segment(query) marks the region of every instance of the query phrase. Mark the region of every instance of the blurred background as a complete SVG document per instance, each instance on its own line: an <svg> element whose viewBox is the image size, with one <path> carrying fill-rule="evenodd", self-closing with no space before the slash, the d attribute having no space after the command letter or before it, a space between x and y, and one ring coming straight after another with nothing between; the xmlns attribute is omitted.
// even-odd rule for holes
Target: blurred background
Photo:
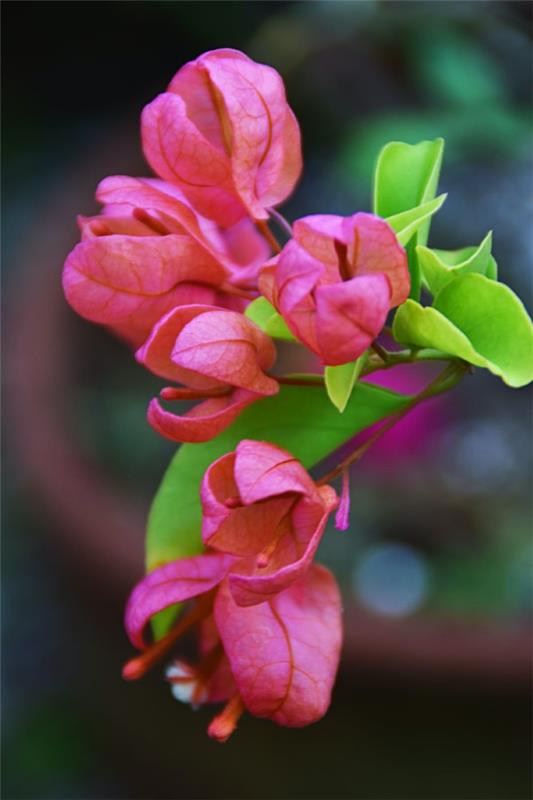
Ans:
<svg viewBox="0 0 533 800"><path fill-rule="evenodd" d="M446 152L440 188L450 196L433 224L430 245L450 249L479 243L491 228L501 277L528 303L531 298L532 237L531 4L521 2L4 2L3 9L5 359L4 364L3 675L3 795L7 800L249 798L508 800L531 797L531 394L512 390L479 370L448 398L432 402L390 435L352 473L352 530L325 536L321 557L337 574L344 592L346 643L331 710L321 723L296 733L247 716L228 745L218 746L204 736L211 709L195 712L173 701L159 673L133 686L120 680L121 665L131 652L121 625L127 590L142 573L144 524L149 503L174 449L145 424L145 407L160 383L138 367L122 345L72 313L60 295L62 261L78 237L74 215L95 213L94 190L99 179L109 174L147 174L139 146L139 113L184 62L209 49L230 45L276 67L283 76L304 136L305 172L297 192L283 210L290 219L307 213L369 210L372 163L385 141L446 137ZM410 371L396 379L395 388L410 390L426 378Z"/></svg>

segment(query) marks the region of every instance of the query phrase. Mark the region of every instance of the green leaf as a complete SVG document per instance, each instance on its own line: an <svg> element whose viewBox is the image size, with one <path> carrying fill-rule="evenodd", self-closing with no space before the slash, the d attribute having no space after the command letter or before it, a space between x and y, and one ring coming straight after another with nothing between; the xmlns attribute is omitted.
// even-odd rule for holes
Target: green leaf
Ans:
<svg viewBox="0 0 533 800"><path fill-rule="evenodd" d="M266 298L261 296L250 302L245 311L245 316L252 320L254 322L263 330L265 329L265 325L272 316L277 313L274 307Z"/></svg>
<svg viewBox="0 0 533 800"><path fill-rule="evenodd" d="M167 470L155 498L149 515L146 548L147 569L151 570L174 559L194 554L201 550L200 530L201 516L199 497L200 482L207 467L220 456L233 450L241 439L248 438L269 441L289 450L308 468L316 464L344 442L360 431L403 407L409 398L366 383L359 383L354 389L344 414L340 415L330 402L322 386L282 386L278 395L259 401L246 409L232 425L213 440L202 444L184 444L178 450Z"/></svg>
<svg viewBox="0 0 533 800"><path fill-rule="evenodd" d="M326 366L324 372L325 384L328 395L331 401L341 414L343 413L349 400L355 385L360 375L368 356L368 351L365 351L360 357L353 362L336 366Z"/></svg>
<svg viewBox="0 0 533 800"><path fill-rule="evenodd" d="M513 388L523 386L533 380L533 326L521 301L508 287L479 274L466 274L458 277L443 288L436 298L433 307L425 308L410 299L398 309L394 321L393 332L397 341L421 347L436 348L478 366L486 368Z"/></svg>
<svg viewBox="0 0 533 800"><path fill-rule="evenodd" d="M479 246L468 247L453 251L433 250L420 245L416 249L418 260L424 280L432 294L436 295L447 283L460 275L472 273L478 273L484 275L493 280L497 280L497 264L491 254L492 238L492 232L489 232Z"/></svg>
<svg viewBox="0 0 533 800"><path fill-rule="evenodd" d="M447 196L445 193L428 202L387 218L386 220L396 233L399 243L406 246L414 234L420 229L423 224L433 216L442 206Z"/></svg>
<svg viewBox="0 0 533 800"><path fill-rule="evenodd" d="M254 322L265 332L271 337L291 341L297 341L287 326L282 316L276 310L272 304L264 297L259 297L252 301L245 310L245 315Z"/></svg>
<svg viewBox="0 0 533 800"><path fill-rule="evenodd" d="M401 142L390 142L380 151L374 172L373 201L374 213L384 218L392 217L426 203L435 197L440 171L444 146L444 142L441 138L431 141L424 141L411 145ZM420 227L406 248L408 257L411 280L411 298L419 299L421 286L420 273L415 251L416 245L427 243L430 221L430 216Z"/></svg>

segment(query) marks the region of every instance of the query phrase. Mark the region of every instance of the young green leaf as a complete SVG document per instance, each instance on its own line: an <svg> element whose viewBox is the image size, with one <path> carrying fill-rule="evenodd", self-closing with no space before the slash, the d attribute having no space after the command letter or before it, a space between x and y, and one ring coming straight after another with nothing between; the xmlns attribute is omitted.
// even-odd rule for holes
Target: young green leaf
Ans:
<svg viewBox="0 0 533 800"><path fill-rule="evenodd" d="M245 311L245 316L249 318L263 330L267 322L273 315L277 313L273 305L264 297L260 296L250 302Z"/></svg>
<svg viewBox="0 0 533 800"><path fill-rule="evenodd" d="M414 301L409 300L399 308L394 320L393 331L397 341L415 346L436 348L478 366L486 368L513 388L523 386L533 380L533 326L521 301L508 287L479 274L465 274L446 284L436 298L433 307L424 308Z"/></svg>
<svg viewBox="0 0 533 800"><path fill-rule="evenodd" d="M441 167L444 144L442 138L431 141L422 141L415 145L398 142L390 142L380 151L374 172L373 201L374 213L384 218L394 216L432 200L435 196ZM430 224L430 216L420 227L408 243L407 248L411 278L411 298L419 299L421 283L415 249L418 244L426 245L428 237Z"/></svg>
<svg viewBox="0 0 533 800"><path fill-rule="evenodd" d="M428 202L387 218L386 220L396 233L397 237L401 245L406 246L413 236L442 206L447 196L445 193Z"/></svg>
<svg viewBox="0 0 533 800"><path fill-rule="evenodd" d="M269 335L275 338L291 341L296 341L296 339L288 328L283 318L269 302L265 297L259 297L252 301L245 310L245 315L254 322L265 332Z"/></svg>
<svg viewBox="0 0 533 800"><path fill-rule="evenodd" d="M479 246L468 247L453 251L433 250L421 245L416 248L418 260L424 281L434 296L449 282L460 275L472 273L478 273L484 275L493 280L497 280L497 265L491 253L492 239L492 232L489 232Z"/></svg>
<svg viewBox="0 0 533 800"><path fill-rule="evenodd" d="M353 389L360 375L368 356L368 351L365 351L360 357L353 362L337 366L326 366L324 372L325 384L328 395L331 401L341 414L343 413L351 396Z"/></svg>

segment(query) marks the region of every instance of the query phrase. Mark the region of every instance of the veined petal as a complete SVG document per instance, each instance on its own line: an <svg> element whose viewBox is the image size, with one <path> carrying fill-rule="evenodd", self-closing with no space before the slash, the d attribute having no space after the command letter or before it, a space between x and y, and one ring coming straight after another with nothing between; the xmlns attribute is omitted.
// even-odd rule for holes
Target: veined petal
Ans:
<svg viewBox="0 0 533 800"><path fill-rule="evenodd" d="M325 364L332 365L343 364L358 358L382 330L389 310L391 291L388 279L382 272L360 276L344 282L322 285L315 290L317 339L320 356Z"/></svg>
<svg viewBox="0 0 533 800"><path fill-rule="evenodd" d="M299 130L294 118L288 115L288 108L283 83L278 73L270 67L256 63L247 58L236 58L227 54L223 56L203 57L202 64L223 101L231 132L231 162L234 185L243 202L252 216L257 219L269 217L264 206L276 204L285 198L292 190L301 170L301 156Z"/></svg>
<svg viewBox="0 0 533 800"><path fill-rule="evenodd" d="M141 327L150 329L160 316L168 310L169 298L181 283L204 283L213 287L221 286L225 278L225 270L209 253L188 236L182 235L154 236L133 236L112 235L88 239L77 245L66 259L63 275L63 286L67 300L80 315L95 322L112 326L132 322L134 328L141 326L134 316L142 315Z"/></svg>
<svg viewBox="0 0 533 800"><path fill-rule="evenodd" d="M282 535L283 528L287 526L291 508L294 504L294 497L274 498L265 503L260 503L247 506L239 506L232 509L226 508L225 515L221 509L219 515L213 516L209 515L204 507L202 534L204 544L217 550L242 557L256 556L259 552L269 545L271 541Z"/></svg>
<svg viewBox="0 0 533 800"><path fill-rule="evenodd" d="M215 618L238 689L248 710L256 716L269 718L281 725L299 727L312 723L323 717L329 706L332 688L337 669L342 638L340 594L334 578L324 567L313 565L304 578L268 602L246 608L236 605L226 581L220 586L215 603Z"/></svg>
<svg viewBox="0 0 533 800"><path fill-rule="evenodd" d="M141 348L136 353L137 360L153 373L159 376L193 388L204 389L219 387L225 384L214 379L177 365L171 358L172 353L178 336L186 324L199 315L208 311L217 310L215 306L198 304L184 305L174 308L157 322L153 328L149 337Z"/></svg>
<svg viewBox="0 0 533 800"><path fill-rule="evenodd" d="M214 219L225 227L232 225L245 215L245 209L234 193L229 161L226 153L213 145L202 134L187 115L187 107L183 99L174 93L167 92L160 95L143 109L141 127L144 154L151 167L164 179L179 186L201 215Z"/></svg>
<svg viewBox="0 0 533 800"><path fill-rule="evenodd" d="M237 445L234 471L236 484L243 502L247 504L252 503L285 493L294 492L306 495L310 497L315 497L317 493L314 483L305 469L297 459L288 452L270 443L252 440L243 440Z"/></svg>
<svg viewBox="0 0 533 800"><path fill-rule="evenodd" d="M348 260L352 263L354 276L360 276L379 273L385 274L390 282L391 290L390 307L394 307L402 303L407 299L410 289L410 280L406 253L404 249L399 243L394 232L387 222L374 215L360 212L343 220L344 240L348 247Z"/></svg>
<svg viewBox="0 0 533 800"><path fill-rule="evenodd" d="M310 567L315 554L324 532L329 515L338 503L338 499L332 487L322 487L318 490L319 502L302 499L295 504L289 516L284 519L285 524L264 568L244 563L231 572L228 578L230 588L236 603L241 606L249 606L269 600L275 595L285 590L304 575Z"/></svg>
<svg viewBox="0 0 533 800"><path fill-rule="evenodd" d="M226 310L212 310L200 315L185 325L177 338L171 358L179 366L228 384L261 394L268 395L277 393L279 389L278 383L263 372L274 364L276 352L272 340L253 323L241 314Z"/></svg>
<svg viewBox="0 0 533 800"><path fill-rule="evenodd" d="M211 464L206 471L202 480L200 491L203 515L202 526L202 534L203 542L207 545L218 529L232 513L233 507L241 502L234 476L235 453L231 452L222 456Z"/></svg>
<svg viewBox="0 0 533 800"><path fill-rule="evenodd" d="M155 397L149 404L147 416L150 424L154 430L164 437L173 441L195 443L209 441L230 425L247 406L261 398L261 396L245 390L237 389L230 394L206 400L197 404L183 415L177 415L164 409Z"/></svg>
<svg viewBox="0 0 533 800"><path fill-rule="evenodd" d="M122 213L121 215L109 214L104 213L90 217L79 215L77 219L82 235L82 241L101 236L108 236L114 234L133 236L154 236L154 231L148 225L134 217L130 208L128 212Z"/></svg>
<svg viewBox="0 0 533 800"><path fill-rule="evenodd" d="M259 168L256 188L257 194L262 204L267 207L276 206L288 198L293 191L301 175L303 163L302 157L300 128L295 115L288 106L283 120L273 134L269 153Z"/></svg>
<svg viewBox="0 0 533 800"><path fill-rule="evenodd" d="M143 632L144 628L152 616L171 605L193 598L210 590L221 581L234 561L233 557L222 554L203 554L198 556L173 561L154 570L144 577L132 591L127 604L125 616L125 627L132 644L139 649L144 649Z"/></svg>
<svg viewBox="0 0 533 800"><path fill-rule="evenodd" d="M177 285L171 292L156 298L146 298L132 314L120 322L109 326L114 334L136 347L145 342L153 328L154 320L159 320L176 307L198 304L214 305L221 301L220 292L214 288L205 285L185 282Z"/></svg>
<svg viewBox="0 0 533 800"><path fill-rule="evenodd" d="M338 260L334 244L335 240L344 241L343 221L345 218L341 216L324 214L306 216L295 221L293 225L293 234L296 241L305 251L314 258L327 264L336 265Z"/></svg>
<svg viewBox="0 0 533 800"><path fill-rule="evenodd" d="M235 286L257 290L258 285L260 268L266 263L270 255L270 247L250 219L245 218L223 232L224 241L233 265L230 267L231 273L230 281Z"/></svg>
<svg viewBox="0 0 533 800"><path fill-rule="evenodd" d="M292 333L316 353L318 347L316 339L316 309L313 291L319 283L325 269L324 264L310 255L295 240L291 240L285 247L278 257L274 273L274 279L276 307L283 317ZM265 269L262 275L263 280L268 282L268 273Z"/></svg>

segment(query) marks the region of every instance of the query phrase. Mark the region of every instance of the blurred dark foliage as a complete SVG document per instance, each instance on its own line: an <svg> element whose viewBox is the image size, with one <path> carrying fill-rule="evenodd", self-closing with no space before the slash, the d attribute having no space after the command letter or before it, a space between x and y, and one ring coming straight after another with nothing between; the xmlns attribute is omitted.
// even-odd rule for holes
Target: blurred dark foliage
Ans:
<svg viewBox="0 0 533 800"><path fill-rule="evenodd" d="M492 228L501 277L527 301L531 298L531 4L518 2L16 2L3 3L3 97L4 281L8 356L4 373L5 394L3 638L3 796L8 800L98 798L339 798L477 800L530 798L531 709L528 682L515 664L512 646L497 659L480 649L472 672L453 676L429 657L426 671L406 628L405 652L398 663L370 659L347 612L348 645L331 711L322 723L302 731L281 730L268 723L246 718L232 741L221 748L204 737L209 710L196 713L173 702L158 674L133 687L120 681L120 666L130 653L122 628L122 608L129 581L142 570L142 517L174 448L147 428L143 409L159 383L139 370L122 345L74 316L62 303L58 284L62 260L76 240L75 214L94 211L93 188L105 174L145 174L139 143L139 112L185 61L208 49L229 45L274 65L283 75L304 135L305 175L286 211L288 217L317 212L347 213L369 208L371 163L386 140L446 136L447 147L441 187L450 197L433 225L431 243L447 249L477 243ZM512 392L491 376L476 373L426 425L425 447L406 436L402 458L391 458L394 441L354 472L352 532L328 535L321 552L342 583L347 605L367 603L365 637L394 609L391 625L436 620L444 651L462 648L453 634L456 623L492 625L504 638L526 628L531 616L531 409L529 391ZM131 536L126 567L113 560L107 573L85 559L81 528L61 533L59 514L73 486L57 468L53 436L32 456L33 432L50 401L73 451L96 466L103 482L142 516ZM96 500L77 511L85 536L101 537ZM60 403L46 383L47 370L61 382ZM31 398L33 368L45 393ZM17 415L24 398L32 418Z"/></svg>

